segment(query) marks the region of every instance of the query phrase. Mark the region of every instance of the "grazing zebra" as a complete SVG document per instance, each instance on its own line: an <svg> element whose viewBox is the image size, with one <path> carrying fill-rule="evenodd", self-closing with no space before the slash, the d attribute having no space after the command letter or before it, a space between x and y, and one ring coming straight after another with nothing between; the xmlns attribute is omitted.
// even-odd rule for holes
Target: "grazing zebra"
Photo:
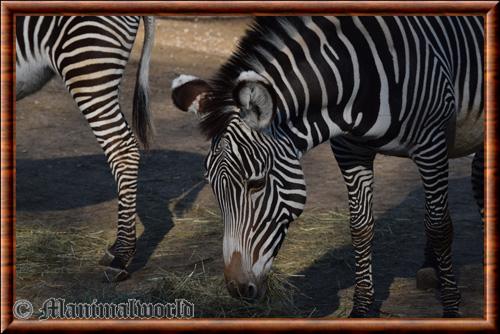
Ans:
<svg viewBox="0 0 500 334"><path fill-rule="evenodd" d="M266 277L290 224L303 210L306 199L306 187L299 159L308 151L329 139L340 166L348 189L351 218L351 231L356 260L353 317L366 316L373 302L373 285L371 261L371 246L373 235L372 192L374 155L378 153L412 158L419 169L425 191L425 227L428 240L438 265L444 316L457 317L460 296L452 268L451 252L452 232L447 195L448 159L482 151L483 140L483 18L477 17L343 17L259 17L240 43L237 50L209 83L193 76L182 76L173 81L172 99L179 109L201 114L201 131L213 141L205 165L207 176L220 207L225 227L223 246L226 284L231 295L254 299L263 296Z"/></svg>
<svg viewBox="0 0 500 334"><path fill-rule="evenodd" d="M85 16L17 16L16 21L16 99L20 100L26 96L39 90L55 74L59 75L86 119L103 150L106 156L118 188L118 217L116 241L107 251L100 263L108 266L105 275L110 280L120 280L127 276L126 266L135 252L136 234L135 230L136 196L139 159L139 148L135 137L121 111L119 100L120 83L140 24L140 16L105 16L101 17ZM136 82L133 109L133 127L140 142L147 148L150 127L148 99L148 83L150 58L154 37L154 17L144 17L145 37Z"/></svg>

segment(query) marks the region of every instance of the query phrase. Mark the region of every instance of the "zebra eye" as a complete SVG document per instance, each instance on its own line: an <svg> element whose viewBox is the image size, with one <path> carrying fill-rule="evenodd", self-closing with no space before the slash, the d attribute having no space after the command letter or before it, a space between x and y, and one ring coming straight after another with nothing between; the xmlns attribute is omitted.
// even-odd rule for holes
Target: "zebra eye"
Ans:
<svg viewBox="0 0 500 334"><path fill-rule="evenodd" d="M247 182L247 186L248 190L254 192L259 191L263 189L266 183L266 179L267 178L263 177L259 179L248 180Z"/></svg>

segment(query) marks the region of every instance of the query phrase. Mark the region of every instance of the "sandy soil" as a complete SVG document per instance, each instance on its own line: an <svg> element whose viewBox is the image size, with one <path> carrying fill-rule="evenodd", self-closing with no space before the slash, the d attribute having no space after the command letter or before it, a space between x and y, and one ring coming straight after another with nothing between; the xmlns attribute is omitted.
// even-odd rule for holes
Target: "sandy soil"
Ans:
<svg viewBox="0 0 500 334"><path fill-rule="evenodd" d="M196 119L175 109L170 101L170 82L179 73L191 73L203 77L209 77L230 54L249 21L245 18L225 20L198 19L194 20L160 19L158 24L150 74L152 107L155 121L156 135L151 151L142 155L138 205L139 255L133 264L133 276L127 281L110 287L100 282L101 269L96 264L102 253L101 242L82 263L81 269L69 272L48 258L33 266L33 258L17 258L16 296L38 301L51 296L63 296L75 299L89 297L80 291L91 286L96 290L113 289L116 293L145 290L154 275L161 276L161 271L190 271L195 258L202 256L214 260L204 265L216 275L221 275L221 226L210 230L198 229L182 222L182 217L195 217L200 208L217 212L217 207L210 189L203 181L202 162L210 144L198 134ZM18 244L41 247L52 242L49 238L31 238L37 231L45 230L55 234L71 231L76 235L90 235L112 243L116 221L116 201L115 186L101 150L82 116L59 80L55 79L39 92L16 103L17 125L17 214ZM437 317L442 313L436 291L420 291L415 288L414 275L422 260L424 238L423 223L423 195L416 168L406 159L379 156L376 160L376 179L374 206L377 221L374 255L376 302L382 316ZM450 176L450 206L455 228L454 261L463 297L462 312L467 317L483 317L483 229L470 190L470 157L451 161ZM349 307L353 290L352 255L347 221L332 221L330 233L335 237L330 247L307 255L309 263L295 268L290 274L299 274L294 284L309 297L297 303L304 313L314 316L343 316ZM338 168L328 145L321 145L304 157L303 162L308 189L307 215L319 215L331 211L347 214L346 191ZM128 66L122 88L122 109L130 121L135 72L142 41L142 34L136 42L132 59ZM303 223L291 228L290 237L315 247L317 240L308 238L307 226ZM289 249L286 242L275 265L303 256Z"/></svg>

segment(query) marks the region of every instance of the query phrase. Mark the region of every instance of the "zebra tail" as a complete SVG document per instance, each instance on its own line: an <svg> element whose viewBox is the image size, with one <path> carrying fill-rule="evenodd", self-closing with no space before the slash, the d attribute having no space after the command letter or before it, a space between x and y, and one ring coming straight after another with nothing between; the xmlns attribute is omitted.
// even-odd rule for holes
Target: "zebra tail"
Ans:
<svg viewBox="0 0 500 334"><path fill-rule="evenodd" d="M136 84L134 93L133 108L133 126L135 134L139 141L146 150L149 148L149 143L151 135L153 131L152 121L149 108L149 68L151 57L151 52L154 44L155 24L155 18L151 16L143 17L145 29L143 47L136 77Z"/></svg>

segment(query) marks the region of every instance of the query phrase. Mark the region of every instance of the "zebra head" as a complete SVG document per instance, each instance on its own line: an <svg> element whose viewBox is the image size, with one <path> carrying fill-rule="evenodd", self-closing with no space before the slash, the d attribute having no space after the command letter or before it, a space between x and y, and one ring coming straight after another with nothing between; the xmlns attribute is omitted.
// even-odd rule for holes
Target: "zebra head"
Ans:
<svg viewBox="0 0 500 334"><path fill-rule="evenodd" d="M225 265L224 274L228 291L235 297L250 299L257 299L265 295L267 275L287 232L290 222L300 215L305 205L306 191L304 177L297 153L287 136L272 128L271 123L276 112L276 105L271 86L255 73L244 72L235 80L233 90L223 92L212 84L194 77L182 76L173 81L172 98L176 106L182 110L197 113L201 118L201 128L212 140L211 147L205 161L206 177L211 185L220 208L224 224L223 252Z"/></svg>

